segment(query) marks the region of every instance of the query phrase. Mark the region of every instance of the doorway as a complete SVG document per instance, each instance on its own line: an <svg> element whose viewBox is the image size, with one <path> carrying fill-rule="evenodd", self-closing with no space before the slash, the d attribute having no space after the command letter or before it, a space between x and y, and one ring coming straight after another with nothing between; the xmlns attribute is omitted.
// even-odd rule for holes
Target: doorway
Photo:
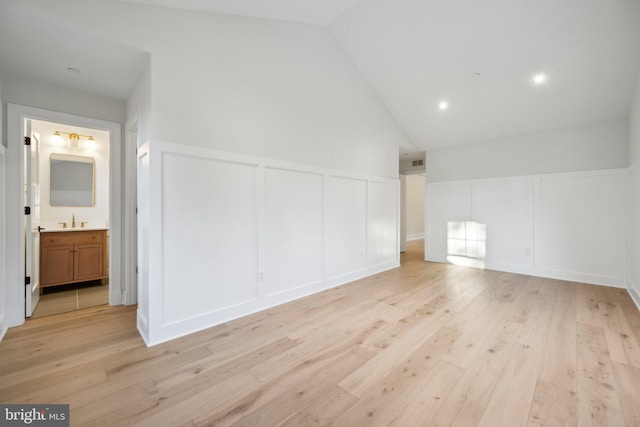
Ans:
<svg viewBox="0 0 640 427"><path fill-rule="evenodd" d="M122 264L123 260L123 235L122 168L121 125L117 123L13 104L7 104L7 136L8 140L6 170L7 183L6 188L6 201L7 205L6 220L7 267L6 276L6 310L5 314L6 326L10 327L19 325L25 322L26 285L28 281L25 276L26 254L24 213L22 208L25 198L25 182L23 137L25 136L24 120L37 120L76 127L108 132L108 226L109 232L107 254L108 252L109 305L119 305L123 303L123 295L131 285L123 280ZM126 239L135 238L127 235ZM127 301L131 304L136 302Z"/></svg>
<svg viewBox="0 0 640 427"><path fill-rule="evenodd" d="M416 252L416 245L423 245L422 252L424 254L425 224L426 184L425 151L411 151L407 150L400 153L399 166L399 173L401 189L400 206L400 251L405 254L410 248L415 255ZM401 256L401 263L403 259Z"/></svg>
<svg viewBox="0 0 640 427"><path fill-rule="evenodd" d="M110 136L108 131L33 119L25 119L25 129L30 130L31 139L25 155L25 172L26 188L30 189L30 199L31 214L25 217L25 222L31 222L24 228L33 232L26 235L27 257L27 265L31 264L31 295L26 292L25 316L34 318L67 312L109 303L108 245L109 231L109 146Z"/></svg>

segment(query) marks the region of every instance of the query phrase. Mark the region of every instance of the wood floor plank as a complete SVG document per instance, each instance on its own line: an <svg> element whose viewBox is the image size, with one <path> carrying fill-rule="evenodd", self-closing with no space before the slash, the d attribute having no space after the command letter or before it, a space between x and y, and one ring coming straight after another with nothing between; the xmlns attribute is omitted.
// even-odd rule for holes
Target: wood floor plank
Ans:
<svg viewBox="0 0 640 427"><path fill-rule="evenodd" d="M551 315L544 345L544 351L539 375L539 379L575 392L577 388L576 383L577 360L576 353L576 284L568 282L564 283L559 282L555 302L553 303Z"/></svg>
<svg viewBox="0 0 640 427"><path fill-rule="evenodd" d="M9 330L0 345L0 403L70 403L72 426L186 425L335 426L472 426L482 424L497 426L639 426L640 371L638 349L640 341L640 313L625 290L423 261L422 241L410 242L400 267L149 348L145 346L136 329L136 307L99 307L33 320Z"/></svg>
<svg viewBox="0 0 640 427"><path fill-rule="evenodd" d="M606 343L605 333L602 327L581 323L577 324L577 359L578 375L577 380L578 388L577 392L578 404L577 418L579 426L621 426L625 425L618 395L616 391L616 383Z"/></svg>
<svg viewBox="0 0 640 427"><path fill-rule="evenodd" d="M428 323L429 318L423 318L413 324L403 335L398 337L392 344L381 352L377 354L369 361L337 384L358 398L359 398L397 366L403 362L403 358L397 356L401 354L404 355L411 354L425 342L429 342L432 336L436 336L437 331L430 331L426 326Z"/></svg>
<svg viewBox="0 0 640 427"><path fill-rule="evenodd" d="M413 351L407 353L402 363L388 370L384 376L377 381L367 383L367 387L363 389L357 388L355 395L361 399L336 420L338 425L345 425L355 420L359 420L363 423L368 422L379 425L393 424L398 419L405 420L400 414L408 409L409 400L424 399L424 394L417 390L422 382L435 370L434 365L438 364L440 357L461 334L449 328L441 328L419 347ZM447 377L452 370L457 375L461 370L446 369ZM378 355L371 359L371 364L379 363ZM351 385L349 381L344 381L347 386Z"/></svg>
<svg viewBox="0 0 640 427"><path fill-rule="evenodd" d="M527 423L536 385L539 367L541 362L543 350L526 344L518 344L502 372L500 378L480 419L479 425L491 427L498 425L523 426ZM508 400L509 404L505 405Z"/></svg>
<svg viewBox="0 0 640 427"><path fill-rule="evenodd" d="M298 383L283 393L278 395L260 407L237 420L231 425L246 426L265 426L276 425L297 415L302 412L307 412L307 408L316 402L324 400L337 389L336 378L344 377L370 359L372 354L363 349L356 347L343 355L331 366L306 380ZM344 410L344 402L336 402L330 406L325 403L324 409L331 412L323 414L323 420L327 421L336 417L340 411ZM214 418L194 418L194 423L200 425L220 421ZM350 402L356 401L352 398Z"/></svg>
<svg viewBox="0 0 640 427"><path fill-rule="evenodd" d="M430 425L439 427L452 426L465 426L477 424L483 413L504 368L512 356L516 348L515 341L523 325L516 323L504 323L495 329L494 334L488 338L469 367L464 373L444 402L442 406L437 412Z"/></svg>
<svg viewBox="0 0 640 427"><path fill-rule="evenodd" d="M528 427L576 427L577 423L576 412L577 408L576 393L572 391L551 383L542 380L538 380L529 415Z"/></svg>
<svg viewBox="0 0 640 427"><path fill-rule="evenodd" d="M640 426L640 396L638 392L638 388L640 384L640 368L619 363L613 362L612 364L617 387L617 392L621 405L625 421L627 426Z"/></svg>

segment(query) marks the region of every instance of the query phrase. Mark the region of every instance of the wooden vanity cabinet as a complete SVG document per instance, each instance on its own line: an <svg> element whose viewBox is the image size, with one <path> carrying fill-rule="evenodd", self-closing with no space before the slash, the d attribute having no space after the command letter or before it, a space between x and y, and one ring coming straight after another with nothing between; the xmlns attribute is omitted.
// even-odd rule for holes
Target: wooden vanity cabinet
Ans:
<svg viewBox="0 0 640 427"><path fill-rule="evenodd" d="M88 230L84 231L52 232L40 233L40 285L44 287L100 279L108 277L108 243L107 230Z"/></svg>

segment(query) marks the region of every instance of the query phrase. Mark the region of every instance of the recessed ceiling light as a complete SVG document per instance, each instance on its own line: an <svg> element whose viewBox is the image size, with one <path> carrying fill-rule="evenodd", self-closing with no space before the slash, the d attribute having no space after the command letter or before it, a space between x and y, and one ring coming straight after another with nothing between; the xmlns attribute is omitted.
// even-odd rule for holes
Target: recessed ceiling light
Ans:
<svg viewBox="0 0 640 427"><path fill-rule="evenodd" d="M71 67L69 67L68 66L67 71L72 74L79 75L81 74L81 71L79 69Z"/></svg>
<svg viewBox="0 0 640 427"><path fill-rule="evenodd" d="M438 108L442 111L444 111L448 109L449 107L449 102L444 100L439 103Z"/></svg>
<svg viewBox="0 0 640 427"><path fill-rule="evenodd" d="M547 81L547 77L544 73L541 73L534 75L532 79L533 84L537 85L541 85L545 83Z"/></svg>

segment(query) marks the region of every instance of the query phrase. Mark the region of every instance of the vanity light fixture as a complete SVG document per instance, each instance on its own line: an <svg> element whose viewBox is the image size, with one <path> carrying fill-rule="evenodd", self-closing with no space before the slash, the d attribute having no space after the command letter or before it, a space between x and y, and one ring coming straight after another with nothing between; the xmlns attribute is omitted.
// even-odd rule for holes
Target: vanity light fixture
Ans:
<svg viewBox="0 0 640 427"><path fill-rule="evenodd" d="M84 144L84 148L88 149L89 150L96 150L97 146L97 145L94 138L92 136L88 136L87 140Z"/></svg>
<svg viewBox="0 0 640 427"><path fill-rule="evenodd" d="M62 146L64 145L64 141L59 131L55 131L53 135L52 135L50 139L50 143L55 146Z"/></svg>
<svg viewBox="0 0 640 427"><path fill-rule="evenodd" d="M60 146L65 145L60 134L64 134L68 135L69 139L69 146L75 148L80 147L80 138L87 138L87 141L84 142L83 146L88 149L95 150L96 148L96 143L94 138L90 135L84 135L72 132L55 131L50 141L54 145Z"/></svg>

